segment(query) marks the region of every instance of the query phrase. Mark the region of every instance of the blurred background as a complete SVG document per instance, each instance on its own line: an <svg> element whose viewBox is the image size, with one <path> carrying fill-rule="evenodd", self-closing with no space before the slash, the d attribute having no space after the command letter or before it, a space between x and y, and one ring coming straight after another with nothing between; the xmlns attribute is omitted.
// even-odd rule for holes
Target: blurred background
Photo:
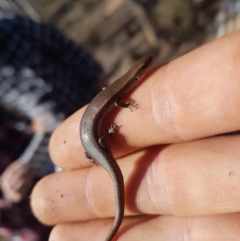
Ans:
<svg viewBox="0 0 240 241"><path fill-rule="evenodd" d="M240 0L106 0L0 0L0 241L6 240L17 241L47 241L51 228L41 225L32 215L29 203L29 196L33 187L38 180L52 172L59 171L58 167L54 166L48 154L48 144L51 134L59 123L91 100L101 88L122 75L138 60L146 56L153 55L155 65L170 61L208 42L227 34L240 29Z"/></svg>
<svg viewBox="0 0 240 241"><path fill-rule="evenodd" d="M155 55L155 63L160 63L169 61L211 40L233 31L240 27L240 4L238 0L125 0L40 0L1 0L1 8L5 10L10 9L27 16L36 21L41 21L51 24L71 39L88 49L91 53L101 64L108 79L112 81L118 76L125 72L131 64L143 56L150 55Z"/></svg>

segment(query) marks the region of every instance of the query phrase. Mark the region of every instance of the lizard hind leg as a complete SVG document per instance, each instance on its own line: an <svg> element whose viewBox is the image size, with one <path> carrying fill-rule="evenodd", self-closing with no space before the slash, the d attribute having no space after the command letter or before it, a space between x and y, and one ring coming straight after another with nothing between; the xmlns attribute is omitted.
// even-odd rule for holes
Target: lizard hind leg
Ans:
<svg viewBox="0 0 240 241"><path fill-rule="evenodd" d="M110 147L106 142L106 138L110 136L111 140L112 138L112 137L115 132L115 129L118 127L115 123L113 124L108 128L108 132L101 136L98 141L101 146L105 149L109 151L110 151Z"/></svg>
<svg viewBox="0 0 240 241"><path fill-rule="evenodd" d="M87 159L88 159L91 164L92 164L92 163L97 165L99 163L91 157L86 151L85 154L85 155Z"/></svg>

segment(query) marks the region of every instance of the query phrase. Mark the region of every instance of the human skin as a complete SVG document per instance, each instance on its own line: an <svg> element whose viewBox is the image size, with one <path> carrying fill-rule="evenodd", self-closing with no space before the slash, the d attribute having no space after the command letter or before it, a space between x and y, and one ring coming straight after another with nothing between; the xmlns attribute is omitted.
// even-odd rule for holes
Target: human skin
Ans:
<svg viewBox="0 0 240 241"><path fill-rule="evenodd" d="M151 240L177 241L188 240L194 241L239 240L240 232L240 135L219 135L240 130L240 31L210 43L150 72L138 86L126 96L126 102L130 98L138 104L138 109L132 111L115 108L107 117L102 128L104 133L113 122L120 126L109 143L124 176L126 201L125 210L125 218L115 239L144 241ZM52 159L59 166L63 168L62 172L52 174L42 179L35 187L31 196L31 202L34 213L44 224L55 225L50 236L49 241L90 240L104 240L112 226L115 213L115 201L112 180L101 166L90 164L84 155L84 150L79 139L79 124L85 107L74 114L59 126L52 135L49 148Z"/></svg>
<svg viewBox="0 0 240 241"><path fill-rule="evenodd" d="M27 164L22 163L20 160L16 160L7 167L2 174L0 180L0 185L4 198L14 203L17 203L21 201L26 197L29 192L30 189L33 185L33 176L32 171L29 165Z"/></svg>
<svg viewBox="0 0 240 241"><path fill-rule="evenodd" d="M33 172L29 163L24 163L22 160L18 159L13 162L9 165L7 167L2 174L0 178L0 187L4 197L5 198L10 201L14 203L18 203L25 199L29 193L31 188L33 187L34 181L34 177ZM33 133L42 132L44 129L44 123L38 118L34 118L32 121L32 129Z"/></svg>

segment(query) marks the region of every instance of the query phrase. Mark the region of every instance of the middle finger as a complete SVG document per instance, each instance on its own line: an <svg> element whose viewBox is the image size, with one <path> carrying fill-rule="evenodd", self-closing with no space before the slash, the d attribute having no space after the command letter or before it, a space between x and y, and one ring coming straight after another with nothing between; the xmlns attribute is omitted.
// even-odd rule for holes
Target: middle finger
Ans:
<svg viewBox="0 0 240 241"><path fill-rule="evenodd" d="M240 189L239 185L240 179L240 167L239 162L240 150L239 148L240 136L236 135L230 136L222 136L183 143L174 144L166 146L157 146L143 150L122 158L119 163L124 176L125 183L126 203L125 212L128 215L141 214L170 214L180 216L185 216L206 215L236 212L240 210ZM78 221L82 220L93 219L100 217L109 217L115 215L115 202L113 188L111 179L102 168L98 166L72 171L66 171L48 176L37 184L35 188L32 197L39 202L34 204L33 208L36 215L44 222L48 224L54 224L60 222Z"/></svg>

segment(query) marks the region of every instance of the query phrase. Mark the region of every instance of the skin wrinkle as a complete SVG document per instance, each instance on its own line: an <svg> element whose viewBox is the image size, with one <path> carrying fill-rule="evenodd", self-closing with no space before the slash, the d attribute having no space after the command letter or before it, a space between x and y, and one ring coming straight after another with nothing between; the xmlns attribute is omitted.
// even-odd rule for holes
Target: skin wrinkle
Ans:
<svg viewBox="0 0 240 241"><path fill-rule="evenodd" d="M89 168L88 173L86 176L85 194L87 201L87 203L89 206L88 210L92 210L92 213L98 217L101 217L98 212L97 206L95 202L96 199L94 197L92 193L92 191L93 191L91 187L93 186L90 182L91 178L92 168Z"/></svg>
<svg viewBox="0 0 240 241"><path fill-rule="evenodd" d="M169 109L171 110L171 126L174 131L174 138L179 140L176 142L181 142L188 141L187 130L188 127L182 124L186 117L186 113L192 110L188 107L194 104L189 103L194 103L195 97L195 90L199 87L194 85L187 87L192 82L192 78L188 75L190 71L177 71L177 77L172 75L173 69L179 69L178 63L175 63L179 61L178 59L172 62L168 67L166 71L166 76L169 72L168 81L166 81L166 87L168 84L168 90L166 90L168 94ZM189 69L193 66L185 66ZM185 80L183 84L181 82L182 79ZM186 80L190 80L187 83ZM185 59L184 55L182 58ZM189 93L189 88L191 90Z"/></svg>
<svg viewBox="0 0 240 241"><path fill-rule="evenodd" d="M171 96L172 90L171 92L171 87L169 84L167 75L168 71L168 67L172 64L170 63L167 64L163 66L162 65L162 69L161 76L156 76L155 80L153 81L157 83L152 85L153 87L150 94L151 98L152 112L155 122L158 125L159 131L162 129L163 124L163 120L165 120L169 126L169 130L162 130L162 133L166 133L167 131L171 131L172 135L173 136L181 141L182 141L182 137L181 137L177 128L176 118L176 114L174 108L173 96ZM155 100L160 100L160 103Z"/></svg>
<svg viewBox="0 0 240 241"><path fill-rule="evenodd" d="M159 182L159 187L158 187L162 192L162 196L161 203L164 204L164 213L174 214L176 209L177 198L175 194L174 196L174 191L172 187L174 183L173 182L173 176L171 170L171 166L169 170L169 168L167 162L172 160L167 159L169 160L162 161L165 159L165 153L167 153L168 148L166 148L162 153L158 155L158 161L157 159L158 165L161 167L157 170L159 170L159 176L161 176L161 182ZM163 156L163 158L160 157Z"/></svg>
<svg viewBox="0 0 240 241"><path fill-rule="evenodd" d="M142 183L143 189L146 188L150 202L151 202L151 213L158 213L164 206L164 213L172 213L170 207L172 207L168 204L173 203L170 198L169 193L169 179L167 175L163 175L167 173L166 170L162 164L163 164L161 160L161 153L159 152L157 156L154 159L148 169L146 173L146 175ZM159 182L159 177L161 177L161 182ZM138 193L141 193L141 189L139 189ZM159 199L161 199L161 202L159 202ZM158 201L160 205L160 207L159 208Z"/></svg>
<svg viewBox="0 0 240 241"><path fill-rule="evenodd" d="M159 188L161 188L162 193L162 197L164 197L161 201L164 206L164 213L167 213L174 214L176 209L177 198L175 194L174 196L174 192L172 187L173 183L173 176L171 170L169 169L167 164L165 160L164 162L163 159L158 156L158 163L160 166L159 171L160 169L159 176L161 176L161 180ZM164 154L164 150L163 153L161 154Z"/></svg>
<svg viewBox="0 0 240 241"><path fill-rule="evenodd" d="M186 219L185 226L184 224L185 228L181 229L184 231L182 233L183 241L191 241L193 240L192 233L193 228L192 230L192 228L194 223L193 219L188 219L190 218Z"/></svg>
<svg viewBox="0 0 240 241"><path fill-rule="evenodd" d="M155 209L153 213L158 213L157 202L157 200L155 196L156 192L155 193L154 182L155 184L154 177L154 173L156 169L153 167L155 166L154 164L155 162L153 161L151 166L149 168L147 172L147 174L145 178L144 178L146 181L145 185L147 186L147 191L149 198L149 199L151 202L154 208ZM141 190L138 191L141 192Z"/></svg>
<svg viewBox="0 0 240 241"><path fill-rule="evenodd" d="M156 186L157 190L155 190L155 200L159 200L159 196L157 194L159 193L161 200L161 206L164 205L165 211L165 213L171 213L171 207L170 203L172 203L170 196L171 197L169 190L169 178L168 178L166 170L163 165L165 163L161 161L161 153L159 153L156 158L157 158L156 165L154 161L153 164L154 164L153 169L154 170L155 168L155 174L157 169L158 171L158 175L155 175L155 178L158 179L159 175L161 178L160 177L161 182L155 179L155 183L159 183L157 187ZM159 210L162 208L160 207L157 209ZM160 192L157 191L159 190Z"/></svg>
<svg viewBox="0 0 240 241"><path fill-rule="evenodd" d="M154 84L151 86L155 88L151 88L150 94L151 98L152 113L156 124L160 127L158 128L162 128L162 120L161 115L159 111L159 103L155 101L157 100L155 99L158 99L159 93L159 88L157 88L156 89L155 84ZM168 109L167 107L164 113L168 113ZM155 78L154 81L155 82L159 81ZM164 90L163 86L163 83L162 82L162 87ZM161 95L163 96L167 95L165 94L166 95ZM167 91L163 92L166 93L166 92ZM165 81L161 81L163 82L164 82ZM158 90L157 92L155 91ZM165 97L164 99L166 99Z"/></svg>

